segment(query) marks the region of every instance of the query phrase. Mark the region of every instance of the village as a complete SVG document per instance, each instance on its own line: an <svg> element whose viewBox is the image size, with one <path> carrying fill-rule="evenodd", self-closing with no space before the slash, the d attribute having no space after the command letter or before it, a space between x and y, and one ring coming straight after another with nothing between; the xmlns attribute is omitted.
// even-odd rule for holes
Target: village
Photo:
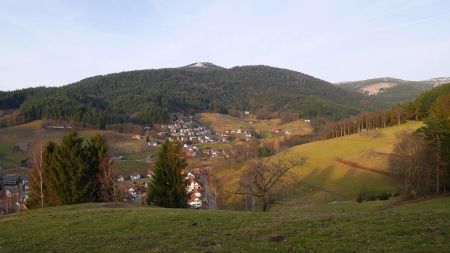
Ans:
<svg viewBox="0 0 450 253"><path fill-rule="evenodd" d="M22 210L27 210L26 203L29 193L29 176L18 176L15 174L7 174L1 177L0 186L0 215L5 214L16 212Z"/></svg>
<svg viewBox="0 0 450 253"><path fill-rule="evenodd" d="M18 176L15 174L7 174L2 177L0 183L0 211L1 215L27 210L27 201L29 197L29 176ZM209 188L207 177L209 168L202 168L198 167L190 171L186 170L181 173L185 176L184 180L185 182L188 208L201 209L215 208L215 201L214 196ZM130 203L137 205L141 205L145 204L146 193L148 189L148 185L152 177L152 170L149 168L147 175L142 177L139 175L133 175L127 184L121 175L117 180L119 184L120 193L118 195L122 198L118 201Z"/></svg>
<svg viewBox="0 0 450 253"><path fill-rule="evenodd" d="M196 121L193 115L174 115L172 123L157 125L153 127L143 126L141 134L135 134L130 137L137 143L141 142L149 152L145 159L139 159L147 168L145 173L140 170L132 168L121 172L117 180L120 190L120 201L140 205L145 202L146 193L153 174L152 167L153 160L160 145L166 140L179 142L182 146L186 158L192 166L184 172L186 185L186 193L188 197L188 206L192 208L215 208L215 198L208 185L208 172L215 168L214 161L231 158L231 150L223 147L230 147L236 141L248 141L261 137L261 132L249 129L229 129L221 131L214 131ZM15 174L3 174L0 180L0 213L5 214L26 209L26 203L29 192L29 177L23 173ZM48 120L42 123L42 131L57 131L72 130L72 125L68 122ZM31 142L19 142L14 147L15 152L25 152L30 151ZM118 154L111 159L118 164L134 161L126 158L126 154ZM289 132L279 129L274 129L271 134L290 134ZM31 161L29 160L24 166L31 167ZM251 119L248 124L256 124ZM251 114L246 111L246 115Z"/></svg>
<svg viewBox="0 0 450 253"><path fill-rule="evenodd" d="M213 144L223 142L230 142L230 140L220 133L216 133L194 121L193 116L180 116L170 124L163 124L158 126L158 132L153 136L149 134L143 135L134 135L131 137L137 141L141 141L145 140L146 144L149 148L157 149L163 141L167 140L179 142L182 146L186 159L190 160L195 159L202 161L209 159L226 159L230 157L228 153L223 149L209 147ZM192 169L186 169L183 173L186 186L186 193L188 197L188 207L198 209L206 209L215 208L215 200L214 195L209 188L207 176L211 167L200 166ZM151 180L153 173L152 169L148 168L146 175L141 175L138 173L133 173L128 176L121 175L117 180L126 186L124 190L125 194L123 200L126 202L141 204L146 195L149 180ZM145 160L152 164L152 159L149 158ZM113 157L119 161L124 157Z"/></svg>
<svg viewBox="0 0 450 253"><path fill-rule="evenodd" d="M208 185L208 172L215 168L216 161L232 158L232 144L236 142L245 142L262 137L262 132L249 128L245 129L239 128L214 131L196 121L193 115L175 115L171 124L161 124L153 127L143 126L141 134L132 134L130 138L146 147L148 153L144 159L134 160L127 159L126 154L118 154L111 159L117 164L136 161L145 164L145 171L131 168L127 170L119 170L120 174L117 180L120 190L120 201L140 205L145 202L146 193L153 174L152 167L159 146L166 140L179 142L182 146L186 158L191 166L184 172L186 184L186 192L188 196L188 206L192 208L215 208L215 198ZM26 201L28 197L29 177L21 174L5 174L0 179L0 213L9 213L26 209ZM60 131L64 129L73 129L68 123L48 121L41 127L47 131ZM14 148L19 151L24 152L30 149L30 143L17 143ZM271 130L271 135L290 135L291 131L275 128ZM249 120L249 125L255 124L255 121ZM247 116L251 112L245 112Z"/></svg>

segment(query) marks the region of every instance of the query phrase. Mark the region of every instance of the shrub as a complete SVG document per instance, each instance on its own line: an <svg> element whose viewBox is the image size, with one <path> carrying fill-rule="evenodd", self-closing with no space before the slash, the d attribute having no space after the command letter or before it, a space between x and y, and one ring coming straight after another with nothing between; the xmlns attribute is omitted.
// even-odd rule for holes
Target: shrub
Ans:
<svg viewBox="0 0 450 253"><path fill-rule="evenodd" d="M357 202L360 203L364 201L372 201L383 198L386 198L386 194L388 200L390 196L390 194L384 192L378 195L372 192L363 191L359 193L356 199ZM386 199L382 199L384 200ZM381 198L380 197L381 195Z"/></svg>
<svg viewBox="0 0 450 253"><path fill-rule="evenodd" d="M380 200L387 200L392 196L391 194L386 192L383 192L381 193L376 197Z"/></svg>
<svg viewBox="0 0 450 253"><path fill-rule="evenodd" d="M362 193L358 194L357 198L356 199L357 202L360 203L364 201L363 196L360 194Z"/></svg>

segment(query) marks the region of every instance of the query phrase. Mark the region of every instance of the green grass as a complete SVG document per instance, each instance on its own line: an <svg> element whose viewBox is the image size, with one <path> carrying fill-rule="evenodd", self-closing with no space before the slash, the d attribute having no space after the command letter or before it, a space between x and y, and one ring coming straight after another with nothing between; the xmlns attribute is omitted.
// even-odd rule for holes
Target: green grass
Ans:
<svg viewBox="0 0 450 253"><path fill-rule="evenodd" d="M356 168L337 162L336 159L340 158L357 163L361 165L383 171L388 171L388 156L378 154L392 152L393 147L397 140L396 133L403 131L413 131L422 125L420 122L412 122L401 125L382 129L383 136L380 138L367 137L360 134L354 134L349 136L328 140L309 143L292 148L287 153L287 157L293 158L299 155L306 155L308 158L308 164L304 167L294 168L292 171L298 178L317 186L323 187L331 191L339 193L340 195L352 197L361 191L365 190L369 190L377 192L386 191L392 192L397 190L397 184L390 178L386 176ZM370 159L379 161L375 163Z"/></svg>
<svg viewBox="0 0 450 253"><path fill-rule="evenodd" d="M218 149L222 149L231 148L232 144L228 143L218 142L220 143L203 143L195 145L197 146L201 149L208 148Z"/></svg>
<svg viewBox="0 0 450 253"><path fill-rule="evenodd" d="M15 143L13 142L7 141L4 141L0 142L0 171L3 169L11 169L16 167L20 164L22 160L26 159L28 155L27 153L19 152L14 152L13 149L15 145Z"/></svg>
<svg viewBox="0 0 450 253"><path fill-rule="evenodd" d="M282 191L283 202L273 208L280 209L287 207L307 205L313 203L327 203L337 200L354 200L360 191L369 191L377 194L384 191L394 193L400 191L400 184L391 178L387 176L349 166L335 160L339 158L382 171L387 171L389 166L387 154L391 153L394 145L397 141L396 134L402 131L413 131L423 124L420 122L411 122L401 125L382 129L383 136L379 138L368 137L360 134L355 134L344 137L321 141L317 141L293 147L287 151L286 156L291 159L305 154L308 159L306 166L293 168ZM219 189L225 189L236 192L242 167L241 168L221 169L215 175ZM218 197L222 207L234 209L243 203L242 196L229 194L219 192Z"/></svg>
<svg viewBox="0 0 450 253"><path fill-rule="evenodd" d="M153 150L151 151L140 152L132 153L127 153L119 154L123 156L128 160L143 160L147 158L148 156L157 153Z"/></svg>
<svg viewBox="0 0 450 253"><path fill-rule="evenodd" d="M124 161L120 161L114 162L114 166L115 166L119 169L120 174L126 177L134 173L145 174L146 174L148 167L149 169L149 164L145 162L143 162L132 160L126 160Z"/></svg>
<svg viewBox="0 0 450 253"><path fill-rule="evenodd" d="M28 211L13 215L0 217L0 252L173 252L447 252L450 248L450 199L447 197L414 204L385 209L378 208L386 204L378 202L358 204L352 203L341 203L342 206L329 205L325 207L313 208L301 210L265 213L255 212L217 211L168 209L144 207L129 207L113 208L103 204L88 204L57 207ZM276 236L282 236L283 240L275 242L270 239Z"/></svg>

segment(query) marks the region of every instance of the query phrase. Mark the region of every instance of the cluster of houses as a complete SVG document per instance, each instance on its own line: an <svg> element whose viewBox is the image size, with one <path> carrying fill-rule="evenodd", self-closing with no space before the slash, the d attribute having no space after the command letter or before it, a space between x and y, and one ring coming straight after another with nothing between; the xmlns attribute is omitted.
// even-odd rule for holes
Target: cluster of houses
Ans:
<svg viewBox="0 0 450 253"><path fill-rule="evenodd" d="M274 134L278 134L282 135L280 134L288 135L292 135L292 131L288 130L279 129L279 128L277 129L272 129L272 133Z"/></svg>
<svg viewBox="0 0 450 253"><path fill-rule="evenodd" d="M188 172L184 171L182 173L186 175L184 179L186 187L185 190L188 197L188 202L187 200L188 207L196 209L203 208L207 208L208 205L207 200L204 195L204 182L206 179L201 168L196 168L193 170ZM128 185L123 188L124 194L123 202L134 202L137 204L141 204L145 201L144 197L149 187L147 182L143 182L139 183L135 181L133 185ZM147 177L152 177L152 170L149 170Z"/></svg>
<svg viewBox="0 0 450 253"><path fill-rule="evenodd" d="M191 115L187 120L180 119L173 122L173 124L165 125L161 125L161 129L162 131L158 133L158 136L162 138L166 138L170 140L176 140L182 143L194 143L192 144L201 143L211 143L217 141L217 137L213 134L211 130L205 127L199 126L193 119Z"/></svg>
<svg viewBox="0 0 450 253"><path fill-rule="evenodd" d="M15 174L7 174L2 177L1 185L0 198L0 214L6 214L15 212L26 209L25 203L28 198L29 190L29 180L28 176L18 176Z"/></svg>
<svg viewBox="0 0 450 253"><path fill-rule="evenodd" d="M188 207L198 209L203 207L207 207L207 202L203 195L204 195L204 188L201 182L203 179L202 169L200 168L196 168L192 171L187 173L185 178L186 186L186 193L188 196Z"/></svg>
<svg viewBox="0 0 450 253"><path fill-rule="evenodd" d="M218 136L220 136L221 141L225 142L229 142L233 139L237 139L236 138L240 139L244 141L248 141L255 137L255 133L251 132L253 131L245 130L238 129L236 130L226 130L222 132L217 133Z"/></svg>
<svg viewBox="0 0 450 253"><path fill-rule="evenodd" d="M199 157L206 158L210 157L215 158L228 158L229 156L224 150L218 149L206 148L202 149L197 146L197 144L214 143L222 140L219 135L214 134L211 130L205 127L201 126L193 120L193 116L189 116L184 119L177 119L172 124L166 125L161 125L161 132L157 133L160 139L167 139L171 141L177 141L183 144L183 149L187 158L194 158ZM155 140L149 140L147 144L151 147L158 147L161 143L161 141Z"/></svg>
<svg viewBox="0 0 450 253"><path fill-rule="evenodd" d="M124 202L130 202L135 200L139 198L140 196L141 202L143 201L142 198L145 194L147 192L148 188L149 187L147 182L143 182L140 184L139 185L136 181L134 185L130 187L126 187L124 190L125 194L124 195ZM141 204L143 203L138 203Z"/></svg>

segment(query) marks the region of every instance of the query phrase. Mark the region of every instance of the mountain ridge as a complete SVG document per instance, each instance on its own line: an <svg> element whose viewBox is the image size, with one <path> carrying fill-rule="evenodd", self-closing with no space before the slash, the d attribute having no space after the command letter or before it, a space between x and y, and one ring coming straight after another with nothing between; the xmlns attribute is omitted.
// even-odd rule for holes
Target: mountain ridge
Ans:
<svg viewBox="0 0 450 253"><path fill-rule="evenodd" d="M378 78L373 78L364 80L340 82L334 84L347 90L361 93L385 102L392 105L396 103L409 101L415 98L423 91L429 90L442 84L449 83L450 81L450 77L442 77L432 78L420 81L413 81L390 77L382 77Z"/></svg>
<svg viewBox="0 0 450 253"><path fill-rule="evenodd" d="M183 67L127 71L89 77L76 82L59 87L38 87L0 93L0 110L16 112L7 121L3 116L3 124L0 117L0 125L4 126L14 124L9 122L21 123L43 118L71 120L102 129L109 124L131 123L148 124L167 122L171 113L181 112L186 113L208 112L231 113L235 111L249 110L262 117L270 117L274 113L289 111L298 113L300 117L308 118L323 117L335 119L357 114L363 110L372 109L378 106L377 102L366 96L352 91L348 91L328 82L300 72L263 65L236 66L228 69L209 63L194 63Z"/></svg>

